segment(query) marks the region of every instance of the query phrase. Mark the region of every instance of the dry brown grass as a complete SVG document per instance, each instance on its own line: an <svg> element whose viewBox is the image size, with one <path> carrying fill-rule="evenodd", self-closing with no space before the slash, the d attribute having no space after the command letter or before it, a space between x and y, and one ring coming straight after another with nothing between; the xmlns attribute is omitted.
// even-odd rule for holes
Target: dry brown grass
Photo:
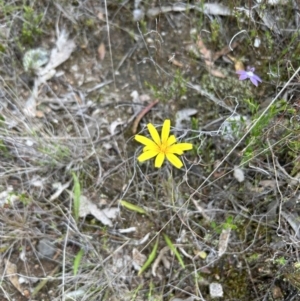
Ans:
<svg viewBox="0 0 300 301"><path fill-rule="evenodd" d="M30 1L25 8L23 1L0 2L0 156L0 237L1 275L0 300L45 300L175 300L212 300L209 290L210 283L217 282L223 286L225 300L296 300L300 285L299 268L299 137L298 40L298 6L290 1L284 5L247 7L240 1L224 1L224 5L237 8L232 15L202 13L199 5L188 10L182 3L171 6L163 1L142 1L137 8L131 2L67 1L41 2ZM172 130L180 140L193 143L195 148L184 157L185 168L177 171L167 164L157 171L151 161L139 165L136 159L141 150L133 138L132 126L139 113L156 99L160 101L139 121L138 132L147 135L146 125L149 121L159 128L167 117L172 120ZM74 41L76 47L48 78L37 84L42 66L32 67L25 73L22 60L25 53L40 46L51 53L63 32L69 33L63 52ZM81 197L97 205L97 213L119 208L118 217L111 219L112 227L103 225L96 214L81 215L77 222L74 213L73 172L80 182ZM246 65L254 65L264 82L256 89L247 82L239 82L233 65L242 62ZM139 276L132 263L150 255L158 239L158 260ZM181 266L176 256L167 250L163 234L167 235L176 247L186 267ZM120 205L120 199L145 209L146 215ZM241 124L235 119L232 132L228 133L229 124L238 114L248 120ZM131 17L141 12L136 9L144 10L146 17L137 24ZM243 173L245 180L240 182L234 171ZM262 44L256 49L252 43L259 37ZM228 44L236 46L228 57ZM192 116L179 117L178 113L190 112Z"/></svg>

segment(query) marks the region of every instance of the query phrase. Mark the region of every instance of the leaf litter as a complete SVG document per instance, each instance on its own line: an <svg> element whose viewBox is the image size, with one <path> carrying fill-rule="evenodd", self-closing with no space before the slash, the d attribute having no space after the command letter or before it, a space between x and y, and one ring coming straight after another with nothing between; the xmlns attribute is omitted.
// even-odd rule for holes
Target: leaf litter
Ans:
<svg viewBox="0 0 300 301"><path fill-rule="evenodd" d="M82 195L80 196L79 217L83 218L90 214L94 216L97 220L101 222L101 223L110 227L113 227L112 219L114 219L118 216L119 212L119 208L117 207L113 207L101 209L95 204L89 200L86 196Z"/></svg>
<svg viewBox="0 0 300 301"><path fill-rule="evenodd" d="M64 199L64 191L67 191L68 187L55 188L53 187L51 191L51 185L48 185L48 178L50 179L53 174L64 174L64 169L66 167L67 170L74 169L83 171L85 179L87 178L86 183L92 182L92 187L89 187L94 192L89 194L88 190L84 190L84 195L88 200L96 199L95 196L98 192L100 196L99 190L106 190L105 192L111 196L109 198L111 200L118 200L123 192L121 188L125 182L128 184L128 191L126 190L126 196L124 191L124 195L121 196L122 199L131 200L140 207L143 208L144 202L147 202L147 208L151 208L151 205L154 204L152 198L155 193L153 193L154 188L156 191L157 185L160 188L160 181L157 181L156 187L152 186L152 173L148 171L151 169L144 169L144 166L140 168L140 166L134 168L134 170L131 170L130 161L133 157L131 157L134 150L128 142L128 137L126 132L125 137L126 138L126 146L120 143L121 139L124 139L123 135L117 136L120 134L124 133L123 128L132 123L126 123L126 117L130 110L130 115L134 109L139 112L141 111L141 105L143 107L151 103L152 96L150 99L145 102L142 100L136 104L130 103L130 108L122 111L118 111L118 114L115 113L114 115L112 111L116 111L116 108L113 106L128 105L124 96L127 93L129 95L128 89L124 94L122 89L122 97L117 99L114 98L116 94L113 97L111 91L107 92L107 90L104 93L99 93L100 88L104 86L97 84L91 88L89 87L86 89L82 87L84 75L78 81L78 86L72 82L63 82L74 94L83 95L84 97L80 96L80 101L73 102L73 106L68 102L64 102L65 95L60 95L59 101L55 104L49 101L51 110L43 111L41 115L38 110L34 110L40 102L37 100L48 84L52 88L54 86L52 82L46 82L51 79L56 75L56 77L60 77L59 89L60 88L63 77L64 71L60 71L59 75L56 70L49 71L48 75L44 78L45 82L34 86L33 96L34 95L31 105L32 109L30 114L28 116L46 118L41 120L48 126L48 121L54 112L57 121L56 125L60 126L65 116L61 116L60 112L63 111L64 112L68 111L69 114L75 114L72 116L74 118L72 121L75 121L79 131L77 133L80 137L71 137L74 138L74 144L71 145L71 149L82 150L82 153L71 153L67 160L65 159L59 159L59 169L56 170L48 167L50 165L45 166L46 173L41 178L46 179L44 184L36 183L39 188L39 196L49 201L49 196L51 198L51 202L49 202L54 204L48 204L49 207L37 212L34 209L33 212L38 214L42 214L42 219L45 215L49 219L48 216L52 215L52 211L49 212L47 216L48 209L51 207L61 206L60 201ZM97 279L91 276L94 276L91 271L91 274L83 274L84 282L81 282L81 278L79 277L76 278L76 285L78 285L78 288L84 283L84 289L74 290L73 284L66 283L66 288L73 287L73 292L79 292L77 297L74 295L71 298L87 298L91 292L87 289L86 279L94 278L96 282L97 287L110 287L106 290L113 295L115 294L118 295L119 292L124 292L123 289L129 283L130 285L135 282L132 282L132 279L135 277L136 273L131 269L132 256L128 255L131 254L132 246L131 245L135 243L141 243L147 240L150 234L149 232L147 239L144 239L144 233L139 233L142 231L151 229L152 232L153 228L156 230L161 228L160 221L162 223L166 222L163 220L163 215L160 215L149 227L148 224L146 224L149 219L152 222L152 215L146 217L134 214L136 213L135 210L122 210L122 217L115 221L119 213L113 210L113 214L106 212L104 218L102 214L96 213L96 216L100 215L99 221L100 223L110 223L114 226L112 227L108 225L111 229L107 233L115 227L116 233L121 233L124 230L126 234L128 230L130 234L132 230L134 238L118 236L117 239L106 239L93 240L93 246L98 247L97 243L102 246L97 249L96 253L97 258L91 256L88 263L91 267L97 267L97 275L100 275ZM213 237L209 235L213 233L206 230L210 228L210 224L215 221L218 223L222 221L218 210L222 210L224 202L226 201L226 210L230 207L230 201L228 200L227 195L224 197L224 188L228 189L228 194L231 188L226 179L233 180L230 172L228 177L226 170L228 170L228 167L221 170L223 172L221 177L214 179L213 191L211 196L209 191L210 187L208 186L201 192L201 197L196 201L193 200L192 206L189 206L187 213L188 218L184 214L181 215L181 212L177 211L176 220L172 221L172 223L174 222L174 227L172 229L167 229L168 233L172 233L172 241L176 234L178 223L183 227L184 224L190 226L191 224L187 224L194 221L194 216L197 217L197 222L194 223L195 228L193 228L191 232L188 232L193 234L193 237L187 239L197 243L197 250L206 250L206 251L199 251L204 252L207 257L205 256L202 257L206 264L211 264L212 255L215 252L215 248L219 248L219 255L224 251L222 258L230 261L230 254L227 254L229 236L219 237L219 239L212 239ZM201 97L209 99L217 106L208 109L213 111L217 109L225 109L225 114L229 112L226 111L229 110L232 113L232 111L235 111L230 102L225 98L223 103L222 97L210 91L209 93L204 86L205 83L201 83L201 86L197 84L197 78L191 78L191 83L188 83L189 88L192 88L197 95L197 98L194 98L192 94L188 105L181 101L178 101L179 105L174 105L174 102L168 100L168 103L160 102L155 109L147 112L147 115L143 115L142 118L139 120L137 128L138 126L142 126L150 120L152 120L157 123L158 125L164 117L169 114L174 119L174 113L179 111L179 107L181 111L182 107L180 108L181 104L184 108L190 109L197 108L195 117L202 126L202 118L199 117L205 116L205 106L197 106L199 93ZM190 189L193 187L193 178L198 179L205 178L207 169L212 168L212 165L218 160L215 159L213 163L204 161L204 165L202 160L199 169L193 164L192 168L183 176ZM159 268L162 268L164 273L160 273L160 270L158 271L158 266L156 266L155 274L159 276L162 275L164 280L168 280L168 274L175 274L176 269L173 270L178 262L169 262L169 257L167 253L161 260L164 263ZM107 264L110 258L113 258L112 267L118 265L118 269L114 270L116 273L113 278L111 274L105 275L105 279L109 279L109 281L104 281L101 272L103 270L107 271L107 273L111 272L110 266L102 265L102 255L103 253L117 250L120 246L120 241L118 239L121 239L121 244L125 241L126 245L120 248L120 252L115 252L119 254L109 257L109 255L104 255L104 260ZM188 7L180 4L172 6L161 6L166 8L154 7L157 14L167 14L168 10L172 12L179 12L178 15L183 16ZM298 235L297 229L297 213L294 216L282 214L282 218L285 220L285 223L281 223L285 231L290 228L296 233L296 239ZM91 211L104 211L102 204L100 202L92 202L92 206L87 206L86 214L83 214L83 220L80 220L78 224L79 231L82 231L81 225L87 225L84 220L87 215L93 215ZM89 159L92 158L92 166L95 160L94 159L100 158L99 171L98 171L99 179L101 178L101 186L100 188L97 186L100 182L94 186L94 175L95 171L89 165L90 162L87 162L87 157ZM167 211L171 207L169 201L168 189L164 189L164 195L158 195L159 198L162 197L162 201L159 201L159 205L164 206L163 211L157 210L159 213L169 213ZM208 5L206 12L211 15L223 15L228 11L218 4L217 6L213 7L214 3L211 3L210 7ZM224 137L218 136L218 141L213 141L210 153L214 154L216 144L218 147L223 148L224 144L227 146L230 145L231 142L229 138L225 143L223 139L227 134L224 132ZM172 285L172 290L168 291L169 288L168 286L164 286L163 294L168 298L168 294L179 295L176 289L173 289L177 285L179 290L182 290L185 288L181 287L179 282L176 283L176 278ZM59 218L45 222L46 225L58 225L58 227L49 230L53 231L51 235L56 236L58 232L58 235L64 235L59 232L60 231L61 223L58 222L61 221ZM101 50L101 53L97 52L98 48L101 44L95 44L95 48L90 50L94 51L98 64L100 60L102 65L107 61L105 58L107 55L104 54L105 51ZM136 78L139 80L138 76L141 76L140 86L144 79L142 73L135 77L130 78L128 82L122 82L118 88L120 87L120 90L127 85L134 86ZM277 189L279 185L281 189L287 183L285 176L282 177L282 175L280 171L280 181L274 180L272 182L272 189ZM218 51L214 52L212 48L210 55L212 58L210 61L214 63L212 66L205 62L207 68L214 68L221 71L223 75L223 69L215 68L216 61L213 59L217 57L214 53L217 53L219 55ZM103 132L109 132L109 135L106 136L107 141L114 145L114 147L105 147L105 143L102 142L99 137L103 138ZM143 289L136 294L141 295L146 287L144 286L144 280L148 280L148 278L150 273L143 274L143 277L137 278L142 283ZM78 110L77 104L79 104L81 100L83 104L86 96L87 102L92 103L92 105ZM86 128L84 126L80 127L80 122L87 122L90 121L89 117L93 117L93 127L88 127ZM52 136L52 124L47 128L47 134L42 133L42 139L50 139L47 135ZM28 158L24 157L19 158L24 162L29 164L24 166L33 166L32 155ZM26 170L26 181L21 185L26 189L26 183L31 183L31 174ZM242 209L242 206L245 206L245 200L241 198L236 201L235 204L238 204L236 208ZM189 300L190 299L200 300L201 298L197 297L184 297L181 294L180 297L174 297L180 300ZM96 107L105 118L105 122L99 121L101 117L97 114L93 115ZM210 50L205 44L206 49L202 48L202 56L205 59ZM67 143L70 141L68 139L71 131L68 129L64 134L66 134L65 137L62 135L59 138L64 138ZM179 66L182 68L181 72L189 72L185 68L188 68L193 64L184 64ZM130 74L130 70L126 70L127 73L122 73L124 65L118 71L121 75L125 74L124 78ZM35 139L30 139L31 142L26 144L28 147L34 147L36 145ZM189 280L190 275L179 275L185 277L185 283L196 283ZM180 195L182 186L186 184L183 181L179 187L176 187L176 196L178 191ZM36 203L35 203L37 198L35 194L33 204L30 204L29 209L36 208ZM171 70L171 68L175 68L175 65L168 65L166 70L171 74L174 69ZM150 244L150 249L140 251L141 254L149 254L152 244ZM268 169L268 179L270 179L272 176L273 169L271 168ZM188 252L184 254L183 248L178 247L182 254L190 259ZM68 177L59 180L59 183L68 183ZM101 17L102 21L105 20L104 13L99 11L98 15ZM66 253L71 255L77 254L78 250L75 245L73 253ZM226 47L222 49L220 53L223 53L228 56L226 53L228 50ZM260 204L261 202L256 202L257 211L261 210ZM234 136L234 127L231 127L232 133L230 138L236 139ZM225 185L222 186L222 191L219 191L218 183L220 182ZM90 143L96 146L93 150L93 152L89 149ZM81 72L80 66L78 65L78 68L71 69L73 73L73 70L78 70L74 72ZM287 168L287 173L292 175L288 165L285 165L284 168ZM99 94L102 96L96 99L92 98L94 94ZM154 285L158 283L155 278L150 278L151 284L153 280ZM26 211L26 217L31 218L30 210ZM71 263L72 266L73 257L71 256L71 260L67 262L66 268ZM104 106L108 106L108 102L111 105L109 110L104 110ZM177 19L172 19L174 16L170 14L165 16L172 19L172 22ZM83 140L84 132L82 129L86 129L84 144L81 144ZM229 166L235 166L236 162L229 162L230 160L228 160ZM186 116L187 122L190 122L192 115ZM101 79L106 76L102 73L97 74ZM175 208L178 200L176 197L172 210ZM258 183L264 183L263 177L259 178ZM67 10L64 10L63 14L65 18L68 14ZM22 231L28 228L28 224L24 224L24 228L22 227ZM245 189L248 188L248 183L245 183L246 188L241 185L239 187ZM217 112L224 118L224 111ZM117 166L115 169L109 169L112 168L110 163ZM266 167L259 164L256 165L266 170ZM169 57L169 50L167 55L164 58L167 61ZM124 124L117 125L120 120L125 122ZM208 287L205 287L203 291L201 286L201 292L207 291ZM22 176L23 168L17 176ZM190 272L188 264L186 268L186 272ZM156 206L151 213L154 215L156 210ZM78 232L79 241L81 239L81 233ZM70 18L74 24L78 21ZM176 179L178 175L176 174L171 175ZM283 212L289 214L287 209L284 209ZM237 181L232 181L232 182L237 182L241 177L235 178ZM43 226L46 230L49 231L48 226ZM133 185L134 187L136 194L131 189ZM145 66L145 70L148 64L144 64L142 70ZM234 191L234 194L239 194L239 191ZM118 226L124 227L118 231ZM231 237L236 242L236 237L234 236ZM238 116L245 116L244 112ZM247 181L251 181L251 178L247 177ZM152 187L148 192L148 185ZM185 193L190 193L190 190L184 191ZM245 197L245 192L249 192L251 190L243 191ZM18 202L18 206L21 206L22 204L21 202ZM244 254L247 256L246 246ZM126 164L126 171L123 170L124 166ZM224 291L226 295L230 290ZM223 155L219 153L216 153L217 156ZM268 26L265 26L263 30L266 30ZM238 124L238 120L232 120ZM53 154L59 151L57 148ZM260 229L259 237L261 237L261 229ZM118 256L122 264L119 264ZM102 283L97 282L101 278ZM192 292L192 294L196 294L196 290ZM259 26L260 24L256 22L255 25ZM132 219L132 216L137 217L136 219ZM119 277L118 273L121 272L121 277ZM68 282L69 276L65 278ZM190 209L193 208L193 204L196 210ZM217 274L215 275L216 278L220 276ZM42 65L37 68L42 69ZM221 100L224 105L220 105ZM271 189L268 189L268 193L270 193ZM238 255L235 260L239 260ZM130 286L134 290L135 286ZM113 291L117 287L118 291ZM82 292L86 294L82 297ZM272 30L273 34L276 33L274 30ZM123 299L117 298L116 300L122 300ZM118 155L115 155L116 152L119 152ZM126 157L128 151L129 157ZM133 173L132 179L129 179ZM257 193L262 193L261 191L257 191ZM82 262L84 267L86 263ZM136 300L139 300L140 297L137 297ZM98 8L96 8L96 16ZM163 20L164 16L160 16ZM121 39L116 41L119 43ZM246 173L246 169L242 171ZM253 246L255 245L255 241L253 242ZM71 271L67 269L67 273ZM260 36L263 41L263 36ZM163 51L160 54L164 55ZM29 141L26 136L26 141ZM293 176L298 179L298 176ZM252 206L247 203L247 206ZM163 260L166 260L166 265ZM234 268L234 263L231 268ZM92 295L91 300L94 300ZM123 181L119 180L121 177ZM173 217L174 212L171 213ZM163 50L164 46L160 50ZM247 116L250 121L250 117ZM229 170L231 170L231 167L229 167ZM152 267L155 265L152 263ZM101 265L101 269L98 268ZM184 274L185 271L181 271ZM122 279L126 279L122 282ZM189 290L187 293L191 293ZM15 131L16 127L13 128ZM203 277L206 278L205 274ZM84 51L89 51L90 49ZM103 57L103 62L101 59ZM69 290L70 293L72 289ZM56 78L53 81L56 81ZM31 237L32 233L29 236Z"/></svg>
<svg viewBox="0 0 300 301"><path fill-rule="evenodd" d="M29 297L28 293L29 291L24 289L20 283L17 269L17 265L13 263L6 259L4 260L5 266L5 274L13 285L23 296L27 296L27 298Z"/></svg>
<svg viewBox="0 0 300 301"><path fill-rule="evenodd" d="M36 117L37 112L36 108L40 85L46 83L46 81L52 78L56 73L55 69L69 59L72 53L75 49L76 45L73 39L69 39L69 35L66 30L62 30L57 38L56 45L52 50L46 66L42 68L39 68L45 61L36 56L36 50L32 50L26 53L23 60L25 70L28 70L33 65L37 70L36 74L37 76L34 81L32 92L30 96L26 102L24 108L24 112L27 116L32 117Z"/></svg>

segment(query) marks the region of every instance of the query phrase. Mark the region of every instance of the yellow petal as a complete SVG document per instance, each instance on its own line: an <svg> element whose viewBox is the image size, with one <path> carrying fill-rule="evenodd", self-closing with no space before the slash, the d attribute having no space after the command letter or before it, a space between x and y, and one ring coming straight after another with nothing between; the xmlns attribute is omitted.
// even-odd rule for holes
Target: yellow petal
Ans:
<svg viewBox="0 0 300 301"><path fill-rule="evenodd" d="M157 156L155 160L155 166L156 168L160 168L161 167L163 163L165 158L165 154L161 152L157 155Z"/></svg>
<svg viewBox="0 0 300 301"><path fill-rule="evenodd" d="M169 162L177 168L179 168L180 169L183 165L182 161L176 156L173 154L168 153L167 155L166 153L166 156Z"/></svg>
<svg viewBox="0 0 300 301"><path fill-rule="evenodd" d="M162 144L166 143L169 137L170 129L170 121L168 118L166 121L165 119L162 129L161 136L161 140Z"/></svg>
<svg viewBox="0 0 300 301"><path fill-rule="evenodd" d="M189 150L193 148L193 145L189 143L177 143L179 144L174 144L168 147L168 151L166 152L180 155L182 155L184 151Z"/></svg>
<svg viewBox="0 0 300 301"><path fill-rule="evenodd" d="M193 144L189 143L180 143L176 144L176 147L181 150L184 151L193 149Z"/></svg>
<svg viewBox="0 0 300 301"><path fill-rule="evenodd" d="M155 142L148 138L144 136L140 135L135 135L135 140L141 143L142 144L144 144L147 148L152 149L156 148L158 146L155 143Z"/></svg>
<svg viewBox="0 0 300 301"><path fill-rule="evenodd" d="M172 154L183 155L184 151L179 148L175 146L178 146L175 144L170 146L169 146L167 150L168 155L169 154Z"/></svg>
<svg viewBox="0 0 300 301"><path fill-rule="evenodd" d="M160 148L155 144L155 147L151 146L150 148L150 146L146 146L143 148L143 152L149 151L150 150L158 152L156 153L160 152Z"/></svg>
<svg viewBox="0 0 300 301"><path fill-rule="evenodd" d="M150 122L147 126L150 134L153 140L156 144L160 146L161 145L161 141L158 133L155 127L154 127Z"/></svg>
<svg viewBox="0 0 300 301"><path fill-rule="evenodd" d="M157 156L158 153L155 151L149 150L145 152L144 152L137 158L139 162L143 162L152 158L156 156Z"/></svg>
<svg viewBox="0 0 300 301"><path fill-rule="evenodd" d="M175 143L177 142L175 141L177 141L175 136L173 135L172 135L168 138L167 142L167 146L169 146Z"/></svg>

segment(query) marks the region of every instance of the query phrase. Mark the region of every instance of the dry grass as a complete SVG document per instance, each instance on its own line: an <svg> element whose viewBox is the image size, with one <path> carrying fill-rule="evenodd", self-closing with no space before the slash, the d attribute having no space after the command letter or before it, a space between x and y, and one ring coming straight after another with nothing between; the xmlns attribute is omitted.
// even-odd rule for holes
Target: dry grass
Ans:
<svg viewBox="0 0 300 301"><path fill-rule="evenodd" d="M245 15L246 6L238 1L223 1L225 6L238 8L233 15L203 14L200 5L188 9L182 5L144 1L137 8L129 2L112 1L102 4L96 1L76 2L29 2L26 7L22 1L0 2L1 27L0 32L0 156L0 229L1 281L0 300L70 300L212 300L208 285L215 282L222 284L225 300L296 300L300 288L299 263L299 136L299 43L298 6L290 1L283 5L252 7ZM158 103L140 120L138 131L147 135L146 125L149 121L159 128L167 117L172 120L172 130L180 140L192 142L195 148L184 157L184 168L178 171L167 164L157 171L151 161L139 165L136 159L141 150L133 138L132 127L139 113L158 99ZM38 83L43 66L31 66L28 71L24 70L23 57L30 49L45 48L50 54L64 31L69 33L63 52L74 41L76 46L64 62L55 68L56 73ZM254 65L263 82L258 88L237 80L234 67L242 61L246 65ZM97 205L97 212L86 215L81 212L78 221L74 212L75 191L72 173L76 175L80 184L80 201L86 200ZM158 240L158 251L148 269L140 275L134 267L150 256ZM113 226L105 225L96 217L106 210L118 210L118 217L109 219ZM238 114L244 117L242 124L235 119L232 132L228 133L229 122ZM131 16L143 10L147 16L137 24ZM139 207L120 207L120 199ZM177 256L169 251L170 243L178 249ZM257 49L252 45L258 36L262 43ZM179 113L191 108L181 121Z"/></svg>

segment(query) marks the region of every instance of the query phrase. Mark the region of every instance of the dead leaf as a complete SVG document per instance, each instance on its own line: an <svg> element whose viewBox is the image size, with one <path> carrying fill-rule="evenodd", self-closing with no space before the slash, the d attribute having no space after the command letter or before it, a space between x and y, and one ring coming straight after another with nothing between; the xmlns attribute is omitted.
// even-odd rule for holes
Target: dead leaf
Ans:
<svg viewBox="0 0 300 301"><path fill-rule="evenodd" d="M289 0L266 0L268 1L264 0L256 0L257 3L262 3L262 2L272 5L283 5L287 4Z"/></svg>
<svg viewBox="0 0 300 301"><path fill-rule="evenodd" d="M44 68L40 68L37 73L38 77L35 78L34 85L32 92L25 104L24 111L25 115L29 117L36 117L37 113L36 110L38 93L38 89L40 85L53 77L56 73L55 68L56 68L68 59L74 50L76 46L74 40L68 38L68 33L64 30L62 30L56 42L56 47L52 49L48 63ZM38 113L39 117L40 117L41 113Z"/></svg>
<svg viewBox="0 0 300 301"><path fill-rule="evenodd" d="M90 202L86 196L82 195L80 197L79 215L79 217L85 217L90 214L90 210L89 205Z"/></svg>
<svg viewBox="0 0 300 301"><path fill-rule="evenodd" d="M102 21L105 21L105 17L103 12L99 11L97 15L98 19Z"/></svg>
<svg viewBox="0 0 300 301"><path fill-rule="evenodd" d="M81 289L77 289L79 290L71 291L65 294L65 300L78 300L83 297L86 293L86 290Z"/></svg>
<svg viewBox="0 0 300 301"><path fill-rule="evenodd" d="M277 183L279 186L283 184L283 182L278 181L274 179L275 180L263 180L259 181L258 185L259 183L259 187L260 186L264 188L271 188L275 189L277 187Z"/></svg>
<svg viewBox="0 0 300 301"><path fill-rule="evenodd" d="M118 213L119 213L119 211L118 207L111 207L109 208L105 208L102 210L101 210L103 213L104 214L109 218L112 219L116 218ZM91 212L92 214L94 213L92 212Z"/></svg>
<svg viewBox="0 0 300 301"><path fill-rule="evenodd" d="M261 9L262 8L257 8L256 11L266 26L270 29L275 33L279 35L281 35L281 33L280 29L277 24L277 22L275 18L269 11Z"/></svg>
<svg viewBox="0 0 300 301"><path fill-rule="evenodd" d="M231 231L231 228L226 228L228 229L223 229L220 235L219 239L218 250L218 254L220 258L226 251L228 246L228 244Z"/></svg>
<svg viewBox="0 0 300 301"><path fill-rule="evenodd" d="M192 108L187 108L177 111L176 116L176 122L175 127L179 129L183 129L184 128L184 124L183 122L185 121L189 123L190 123L191 119L191 115L192 116L196 114L197 114L197 110Z"/></svg>
<svg viewBox="0 0 300 301"><path fill-rule="evenodd" d="M118 119L114 121L110 124L109 129L109 131L111 135L114 135L118 133L117 127L120 125L123 125L124 123L120 118L116 118Z"/></svg>
<svg viewBox="0 0 300 301"><path fill-rule="evenodd" d="M69 34L64 30L62 30L56 42L56 47L52 49L50 56L49 62L48 63L45 67L40 70L39 74L41 77L47 74L52 70L56 68L69 59L70 56L75 49L76 45L73 39L68 38Z"/></svg>
<svg viewBox="0 0 300 301"><path fill-rule="evenodd" d="M163 261L163 257L164 258L166 253L169 251L169 247L167 246L164 247L164 248L160 250L159 254L155 260L152 266L152 274L155 278L157 276L156 271L157 268L160 262ZM159 274L158 277L161 277ZM165 263L166 264L167 264L166 260Z"/></svg>
<svg viewBox="0 0 300 301"><path fill-rule="evenodd" d="M222 53L222 51L218 53L218 54L214 56L212 51L206 48L206 47L200 35L198 35L197 43L196 44L200 53L201 53L202 57L204 60L206 66L210 74L216 77L223 78L225 78L225 76L220 70L215 68L214 66L214 62Z"/></svg>
<svg viewBox="0 0 300 301"><path fill-rule="evenodd" d="M200 203L195 200L193 198L192 200L196 208L199 212L207 221L211 221L212 219L212 217L211 217L205 213L205 211L203 207L198 204Z"/></svg>
<svg viewBox="0 0 300 301"><path fill-rule="evenodd" d="M31 117L35 117L36 115L36 110L37 102L36 100L38 96L38 88L40 84L38 80L36 79L34 83L34 85L31 94L25 103L23 111L26 116Z"/></svg>
<svg viewBox="0 0 300 301"><path fill-rule="evenodd" d="M291 212L285 212L283 209L280 214L288 223L292 229L293 229L295 238L300 239L300 224L299 217L298 215Z"/></svg>
<svg viewBox="0 0 300 301"><path fill-rule="evenodd" d="M105 57L106 52L104 43L101 43L98 48L98 55L100 60L101 60L102 62Z"/></svg>
<svg viewBox="0 0 300 301"><path fill-rule="evenodd" d="M226 55L230 52L231 52L233 48L237 47L238 43L236 42L232 43L231 46L232 47L226 46L222 49L220 51L214 52L206 48L206 47L200 35L199 34L196 45L204 60L210 74L216 77L222 78L226 78L222 71L214 66L214 62L222 56Z"/></svg>
<svg viewBox="0 0 300 301"><path fill-rule="evenodd" d="M206 48L206 47L200 35L198 35L197 43L196 44L199 50L202 55L202 57L204 60L207 67L211 67L213 65L212 56L212 51Z"/></svg>
<svg viewBox="0 0 300 301"><path fill-rule="evenodd" d="M119 208L115 207L113 207L102 209L98 208L98 206L90 201L88 198L81 194L80 198L79 217L84 217L88 215L89 214L93 215L95 218L105 225L112 227L113 225L111 221L111 219L112 219L116 218L118 213L119 213Z"/></svg>
<svg viewBox="0 0 300 301"><path fill-rule="evenodd" d="M175 55L171 56L169 56L169 58L168 62L170 62L175 66L182 68L184 65L179 61L175 59Z"/></svg>
<svg viewBox="0 0 300 301"><path fill-rule="evenodd" d="M112 227L113 225L111 221L108 216L104 213L104 211L99 209L96 204L90 203L89 204L90 214L91 214L98 220L105 225ZM114 209L118 210L117 208Z"/></svg>
<svg viewBox="0 0 300 301"><path fill-rule="evenodd" d="M230 55L226 56L233 62L234 62L235 70L237 71L241 71L245 70L245 68L243 62Z"/></svg>
<svg viewBox="0 0 300 301"><path fill-rule="evenodd" d="M128 228L122 229L118 229L119 233L127 233L136 232L136 227L130 227Z"/></svg>
<svg viewBox="0 0 300 301"><path fill-rule="evenodd" d="M240 60L236 61L234 67L235 65L235 70L237 71L241 71L245 70L244 64L240 61L238 61Z"/></svg>
<svg viewBox="0 0 300 301"><path fill-rule="evenodd" d="M215 179L222 177L225 173L226 171L223 169L218 168L220 167L221 162L220 160L216 160L214 163L214 170L216 170L213 175Z"/></svg>
<svg viewBox="0 0 300 301"><path fill-rule="evenodd" d="M196 258L200 258L204 260L205 259L207 258L208 254L204 251L194 250L194 253Z"/></svg>
<svg viewBox="0 0 300 301"><path fill-rule="evenodd" d="M68 188L71 182L70 180L68 183L67 181L67 183L63 185L60 183L55 183L53 186L57 189L55 193L51 195L50 199L48 200L51 202L58 198L64 190Z"/></svg>
<svg viewBox="0 0 300 301"><path fill-rule="evenodd" d="M45 116L43 112L39 110L37 110L35 116L39 118L43 118Z"/></svg>
<svg viewBox="0 0 300 301"><path fill-rule="evenodd" d="M17 274L17 268L16 264L11 263L9 260L5 260L5 274L16 289L23 295L24 295L24 291L19 282L19 278Z"/></svg>
<svg viewBox="0 0 300 301"><path fill-rule="evenodd" d="M226 6L223 5L219 3L205 3L203 7L203 13L210 15L214 15L229 16L232 14L231 10Z"/></svg>
<svg viewBox="0 0 300 301"><path fill-rule="evenodd" d="M232 42L230 46L226 46L222 49L214 53L212 61L213 60L214 62L222 56L228 55L228 53L232 52L232 50L238 46L238 42Z"/></svg>
<svg viewBox="0 0 300 301"><path fill-rule="evenodd" d="M137 250L136 248L133 248L132 253L132 264L135 270L139 271L145 262L147 258L148 257Z"/></svg>
<svg viewBox="0 0 300 301"><path fill-rule="evenodd" d="M176 3L171 6L165 6L153 7L147 10L146 15L151 18L163 13L167 13L172 11L175 12L184 12L188 10L189 9L193 9L202 13L210 15L215 15L228 16L232 15L232 11L227 7L221 4L215 3L206 3L202 5L195 5L180 3Z"/></svg>
<svg viewBox="0 0 300 301"><path fill-rule="evenodd" d="M223 78L225 78L225 76L220 70L216 69L212 69L214 68L207 70L211 73L210 74L216 77Z"/></svg>

